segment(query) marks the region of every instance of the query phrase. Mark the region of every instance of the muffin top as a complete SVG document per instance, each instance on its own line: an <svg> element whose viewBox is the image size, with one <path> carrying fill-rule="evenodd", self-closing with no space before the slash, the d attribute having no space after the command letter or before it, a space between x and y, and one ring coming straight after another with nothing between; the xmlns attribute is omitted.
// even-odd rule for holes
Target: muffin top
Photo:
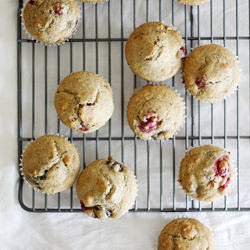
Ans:
<svg viewBox="0 0 250 250"><path fill-rule="evenodd" d="M82 133L88 133L97 130L104 125L112 116L114 108L112 90L110 84L99 75L89 72L84 71L80 72L72 73L63 80L58 87L55 95L54 104L59 117L63 123L69 127Z"/></svg>
<svg viewBox="0 0 250 250"><path fill-rule="evenodd" d="M197 220L190 218L179 218L181 219L176 219L171 222L164 227L160 234L158 241L158 250L177 250L175 249L182 250L214 250L213 240L212 239L212 235L209 229L203 224Z"/></svg>
<svg viewBox="0 0 250 250"><path fill-rule="evenodd" d="M137 186L135 177L130 169L122 164L117 162L110 157L108 160L100 159L93 162L83 170L78 180L76 190L78 198L80 201L82 209L91 217L102 219L111 218L118 218L120 217L133 207L137 192Z"/></svg>
<svg viewBox="0 0 250 250"><path fill-rule="evenodd" d="M239 68L237 60L235 56L227 49L219 45L214 44L210 44L195 48L186 58L184 62L183 73L183 79L186 87L190 93L198 99L211 102L215 101L220 100L232 94L236 88L239 82L240 76Z"/></svg>
<svg viewBox="0 0 250 250"><path fill-rule="evenodd" d="M197 147L190 150L187 155L183 158L181 162L180 167L179 181L183 188L186 193L196 199L203 201L213 201L225 195L230 189L232 185L232 181L235 175L235 170L232 163L231 157L229 152L219 147L211 145L204 145L206 146Z"/></svg>
<svg viewBox="0 0 250 250"><path fill-rule="evenodd" d="M170 26L166 26L159 22L149 22L142 25L135 29L128 39L126 46L125 53L127 62L133 72L140 77L145 80L154 82L158 82L163 81L170 78L176 74L179 70L182 64L182 59L185 55L184 42L181 35L179 31L175 30Z"/></svg>
<svg viewBox="0 0 250 250"><path fill-rule="evenodd" d="M80 159L77 150L74 145L73 145L64 138L59 136L51 135L47 135L39 138L29 144L25 151L23 155L22 162L23 173L25 178L33 187L38 189L47 194L51 194L63 191L71 187L75 181L80 169Z"/></svg>
<svg viewBox="0 0 250 250"><path fill-rule="evenodd" d="M195 5L200 5L210 1L211 0L177 0L180 2L185 4L194 6Z"/></svg>
<svg viewBox="0 0 250 250"><path fill-rule="evenodd" d="M62 42L71 37L75 31L79 23L80 17L80 8L75 0L30 0L26 5L24 9L23 16L25 26L28 32L36 39L44 43L49 44L54 44Z"/></svg>
<svg viewBox="0 0 250 250"><path fill-rule="evenodd" d="M173 136L181 126L183 122L183 101L174 91L167 87L163 85L147 85L141 89L133 94L129 101L127 109L127 117L130 128L132 129L137 136L144 140L157 139L155 140L167 139L173 137Z"/></svg>

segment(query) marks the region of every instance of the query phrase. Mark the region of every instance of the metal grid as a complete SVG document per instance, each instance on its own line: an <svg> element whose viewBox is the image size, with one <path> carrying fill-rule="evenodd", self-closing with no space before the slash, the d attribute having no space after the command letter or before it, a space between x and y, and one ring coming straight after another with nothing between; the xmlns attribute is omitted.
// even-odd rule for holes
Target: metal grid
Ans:
<svg viewBox="0 0 250 250"><path fill-rule="evenodd" d="M100 136L98 130L93 137L76 135L70 129L69 140L82 145L81 155L84 168L88 160L86 150L89 143L95 143L95 158L99 158L100 146L101 142L105 142L107 147L107 154L111 156L114 150L113 142L120 145L120 160L126 164L125 155L126 143L132 143L133 149L133 162L135 175L143 171L143 181L145 185L145 194L140 206L137 201L131 211L140 212L174 212L197 211L250 211L250 205L242 207L240 196L240 179L242 175L240 168L241 141L250 143L250 134L240 134L240 114L239 89L236 93L236 113L234 117L236 121L236 133L228 134L228 110L227 99L223 104L223 133L216 135L214 128L214 109L216 104L210 104L210 116L207 120L210 124L210 135L202 135L201 128L202 102L195 100L185 89L184 96L186 107L186 119L183 131L185 135L178 135L166 142L143 142L134 136L127 136L124 129L126 123L124 116L126 109L125 94L126 90L125 81L124 47L127 39L124 34L124 6L127 1L119 0L111 0L107 3L108 38L99 37L98 22L98 4L93 5L95 16L94 28L96 37L87 38L85 34L86 28L86 4L82 3L82 22L81 26L82 38L74 38L66 43L69 47L69 71L73 73L73 63L74 59L73 48L76 44L82 44L82 59L83 71L86 67L86 46L94 43L95 51L95 71L99 74L99 45L107 42L108 81L112 84L112 44L116 43L120 44L120 97L120 136L112 136L112 122L107 123L108 136ZM235 143L236 168L238 172L234 205L228 206L227 198L225 197L222 205L216 206L213 202L207 205L203 203L192 200L186 195L183 202L179 204L177 192L177 171L178 165L177 156L177 144L181 142L186 150L193 146L201 145L204 141L213 144L217 141L223 142L224 147L228 147L229 141ZM35 132L36 128L36 76L38 68L36 64L38 53L42 53L44 57L43 73L44 77L44 98L42 102L44 106L44 134L48 134L48 94L49 88L48 77L48 54L52 49L56 53L57 61L57 85L61 80L61 65L62 49L64 45L51 48L39 45L23 36L20 17L23 1L19 0L19 4L17 16L17 60L18 80L17 84L18 90L18 165L25 145L37 136ZM226 23L226 13L227 1L223 0L223 10L221 14L223 19L223 36L213 34L214 27L213 16L217 1L211 0L210 5L194 7L183 6L184 16L184 38L188 52L203 41L207 43L221 41L225 47L229 41L235 42L236 55L239 56L240 41L245 41L249 43L248 54L250 46L249 35L239 36L239 17L238 0L235 0L235 26L234 35L227 36ZM67 194L69 198L66 206L61 205L62 201L61 194L52 196L54 205L50 206L48 201L49 197L39 193L31 188L24 188L25 183L19 166L20 175L18 197L21 207L30 212L81 212L79 204L75 202L74 186ZM26 107L23 103L23 81L24 65L26 58L22 55L25 53L23 47L28 43L31 56L31 120L31 136L23 136L23 125L24 121L23 114ZM159 155L158 206L153 206L152 197L151 172L152 168L150 151L153 147L157 147L156 151ZM120 27L120 37L116 38L111 36L111 7L114 1L120 1ZM170 202L166 202L164 194L164 174L165 169L164 160L165 155L171 159L172 181L170 185L171 195ZM202 36L200 30L200 8L209 8L210 10L210 36ZM146 162L146 168L142 169L138 162L140 145L144 143L144 151ZM175 10L180 7L175 0L168 0L172 14L172 24L175 25ZM136 0L132 0L133 28L137 26L137 17ZM145 22L149 21L149 11L152 0L145 0ZM159 12L158 11L159 21L162 21L162 6L165 0L153 0L158 2ZM57 133L60 134L62 125L57 118ZM138 87L138 78L133 76L134 89ZM176 88L176 79L174 76L169 83ZM249 16L250 8L244 14ZM38 199L41 206L36 205ZM166 145L169 149L166 154Z"/></svg>

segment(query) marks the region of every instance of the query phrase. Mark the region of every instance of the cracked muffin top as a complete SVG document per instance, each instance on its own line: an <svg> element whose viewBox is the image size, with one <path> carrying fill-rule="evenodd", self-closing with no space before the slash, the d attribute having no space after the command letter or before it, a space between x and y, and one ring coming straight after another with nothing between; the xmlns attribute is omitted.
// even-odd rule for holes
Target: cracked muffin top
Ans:
<svg viewBox="0 0 250 250"><path fill-rule="evenodd" d="M53 44L60 43L71 37L76 30L78 26L80 18L80 8L75 0L30 0L26 5L23 12L23 16L24 24L28 32L36 39L46 44Z"/></svg>
<svg viewBox="0 0 250 250"><path fill-rule="evenodd" d="M180 218L174 220L165 226L161 232L158 239L158 250L176 250L174 249L183 250L214 250L212 235L209 229L203 224L196 219L188 218Z"/></svg>
<svg viewBox="0 0 250 250"><path fill-rule="evenodd" d="M200 5L210 1L211 0L178 0L179 2L189 5L195 6L196 5Z"/></svg>
<svg viewBox="0 0 250 250"><path fill-rule="evenodd" d="M55 107L59 117L63 123L69 127L82 133L89 133L99 129L106 124L107 121L111 118L114 109L112 88L108 82L98 75L90 72L83 71L79 72L73 73L66 77L60 84L57 89L54 100Z"/></svg>
<svg viewBox="0 0 250 250"><path fill-rule="evenodd" d="M233 179L235 175L235 170L233 166L232 160L229 152L219 147L211 145L204 145L206 146L197 147L190 150L187 154L182 160L180 166L179 181L183 188L186 193L192 197L201 201L213 201L227 194L231 187Z"/></svg>
<svg viewBox="0 0 250 250"><path fill-rule="evenodd" d="M82 172L77 182L76 190L78 198L81 204L81 208L90 216L94 218L104 219L109 218L118 218L125 214L130 209L133 207L136 198L137 190L137 185L135 176L129 168L109 157L108 160L102 159L97 160L88 165Z"/></svg>
<svg viewBox="0 0 250 250"><path fill-rule="evenodd" d="M23 155L22 162L22 167L24 176L28 183L37 189L47 194L52 194L63 191L70 188L74 183L76 179L80 169L80 159L77 150L74 145L73 145L64 138L59 136L51 135L46 135L37 139L29 144L25 151Z"/></svg>
<svg viewBox="0 0 250 250"><path fill-rule="evenodd" d="M240 77L240 73L238 63L236 58L231 51L226 48L219 45L214 44L210 44L195 48L186 58L184 62L183 71L183 81L190 94L200 100L211 102L223 99L233 93L237 87Z"/></svg>
<svg viewBox="0 0 250 250"><path fill-rule="evenodd" d="M179 70L182 64L182 59L185 55L184 42L180 33L171 26L167 26L159 22L149 22L142 25L135 29L128 39L126 46L125 53L127 62L133 72L144 80L154 82L158 82L163 81L170 78L176 74Z"/></svg>
<svg viewBox="0 0 250 250"><path fill-rule="evenodd" d="M167 87L163 85L147 85L141 89L133 94L129 101L127 109L127 119L130 127L137 136L144 140L149 140L154 139L158 140L171 138L180 128L183 122L184 111L183 108L183 103L182 99L178 96L176 92Z"/></svg>

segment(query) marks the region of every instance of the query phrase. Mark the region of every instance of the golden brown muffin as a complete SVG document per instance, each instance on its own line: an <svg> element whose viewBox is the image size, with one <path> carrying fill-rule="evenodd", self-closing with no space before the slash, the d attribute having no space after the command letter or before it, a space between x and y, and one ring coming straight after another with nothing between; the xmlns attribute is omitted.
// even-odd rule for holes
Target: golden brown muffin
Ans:
<svg viewBox="0 0 250 250"><path fill-rule="evenodd" d="M128 210L132 208L134 204L137 192L137 185L135 177L130 169L122 164L117 162L110 157L108 160L102 159L94 161L83 170L78 180L77 185L76 192L82 208L89 216L100 219L113 218L118 218L125 214Z"/></svg>
<svg viewBox="0 0 250 250"><path fill-rule="evenodd" d="M90 133L104 126L111 117L114 109L112 88L108 82L99 75L86 71L73 73L66 77L60 84L57 89L54 100L55 107L59 117L63 123L69 127L82 133Z"/></svg>
<svg viewBox="0 0 250 250"><path fill-rule="evenodd" d="M158 241L158 250L214 250L214 246L211 233L209 229L203 224L197 220L190 218L179 218L181 219L176 219L171 222L164 227L160 234Z"/></svg>
<svg viewBox="0 0 250 250"><path fill-rule="evenodd" d="M183 71L183 80L188 91L195 97L200 100L211 102L223 99L233 93L237 87L240 77L240 73L238 63L236 57L227 49L219 45L214 44L210 44L195 48L186 58L184 62Z"/></svg>
<svg viewBox="0 0 250 250"><path fill-rule="evenodd" d="M178 0L179 2L189 5L193 6L198 5L200 5L210 1L211 0Z"/></svg>
<svg viewBox="0 0 250 250"><path fill-rule="evenodd" d="M51 135L46 135L37 139L29 144L25 151L23 155L22 163L23 173L25 178L29 184L38 189L44 193L48 194L52 194L63 191L70 188L74 183L76 179L80 169L80 159L77 150L74 145L73 145L64 138L59 136Z"/></svg>
<svg viewBox="0 0 250 250"><path fill-rule="evenodd" d="M210 145L203 146L191 149L181 162L180 168L179 181L182 186L184 191L189 195L198 200L203 201L213 201L227 194L231 187L233 179L235 175L235 169L234 169L230 154L229 152L221 148Z"/></svg>
<svg viewBox="0 0 250 250"><path fill-rule="evenodd" d="M181 35L178 30L174 30L172 26L167 26L159 22L149 22L142 25L135 29L128 39L125 50L125 54L127 62L133 72L140 77L145 80L154 82L158 82L163 81L170 78L176 74L179 70L182 64L182 59L185 55L184 42Z"/></svg>
<svg viewBox="0 0 250 250"><path fill-rule="evenodd" d="M127 109L127 119L130 127L137 136L144 140L154 139L158 140L171 138L180 128L183 122L183 101L174 91L167 87L163 85L147 85L138 91L133 94L129 101Z"/></svg>
<svg viewBox="0 0 250 250"><path fill-rule="evenodd" d="M30 0L26 5L23 12L23 18L25 27L32 37L46 44L54 44L62 42L71 37L76 30L79 24L80 16L80 9L76 1L74 0Z"/></svg>

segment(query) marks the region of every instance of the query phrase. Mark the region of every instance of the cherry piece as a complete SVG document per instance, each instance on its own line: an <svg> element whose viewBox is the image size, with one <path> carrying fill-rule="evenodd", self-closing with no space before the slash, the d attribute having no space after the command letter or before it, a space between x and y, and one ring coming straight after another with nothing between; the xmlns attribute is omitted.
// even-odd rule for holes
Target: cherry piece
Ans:
<svg viewBox="0 0 250 250"><path fill-rule="evenodd" d="M138 126L141 131L141 132L145 133L149 133L153 131L155 129L156 129L159 123L158 119L157 121L157 116L153 115L155 116L147 117L145 114L144 118L144 122L143 120L139 125L140 126Z"/></svg>
<svg viewBox="0 0 250 250"><path fill-rule="evenodd" d="M201 82L203 81L198 77L199 78L196 78L195 83L198 87L199 88L207 86L206 85L206 83L205 82Z"/></svg>

